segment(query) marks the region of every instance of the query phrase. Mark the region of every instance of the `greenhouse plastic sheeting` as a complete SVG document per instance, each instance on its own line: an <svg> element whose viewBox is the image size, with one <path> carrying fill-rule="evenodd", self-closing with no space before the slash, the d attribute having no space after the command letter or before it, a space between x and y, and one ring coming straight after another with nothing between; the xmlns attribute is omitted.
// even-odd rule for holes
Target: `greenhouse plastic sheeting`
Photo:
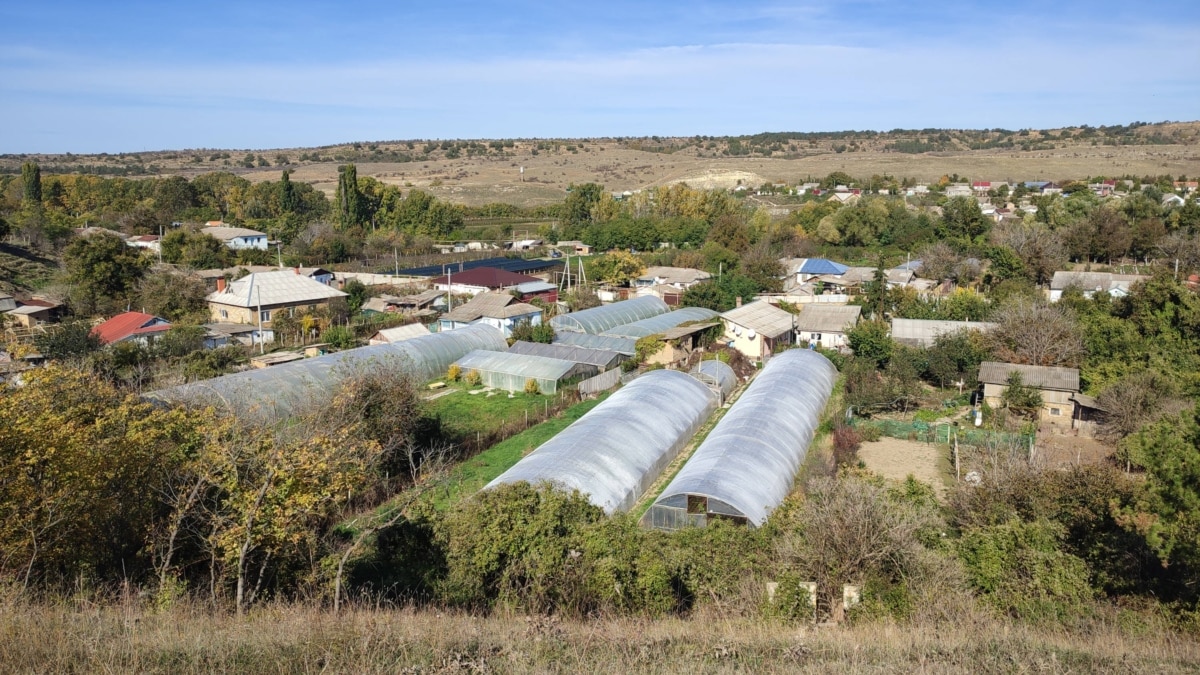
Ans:
<svg viewBox="0 0 1200 675"><path fill-rule="evenodd" d="M606 330L600 334L604 336L641 338L665 332L670 329L691 321L704 321L716 318L720 315L713 310L697 307L687 307Z"/></svg>
<svg viewBox="0 0 1200 675"><path fill-rule="evenodd" d="M590 364L602 369L607 369L617 365L621 358L621 354L613 351L593 349L569 344L549 344L521 341L517 341L509 349L509 353L514 353L550 357L578 363Z"/></svg>
<svg viewBox="0 0 1200 675"><path fill-rule="evenodd" d="M567 331L561 331L556 333L553 343L569 345L616 352L626 356L633 356L636 352L636 339L630 338L612 337Z"/></svg>
<svg viewBox="0 0 1200 675"><path fill-rule="evenodd" d="M670 308L663 300L655 296L644 296L633 299L616 302L611 304L556 316L549 321L556 331L569 331L593 334L600 334L614 327L627 324L669 312Z"/></svg>
<svg viewBox="0 0 1200 675"><path fill-rule="evenodd" d="M643 521L654 527L672 530L684 525L703 525L712 517L727 517L759 526L765 522L770 513L790 492L795 475L804 459L836 380L837 370L823 355L811 350L789 350L773 357L707 437L650 509Z"/></svg>
<svg viewBox="0 0 1200 675"><path fill-rule="evenodd" d="M339 381L359 367L400 365L421 382L443 375L451 364L473 350L504 351L508 346L502 332L493 326L479 324L451 331L429 334L400 342L358 348L183 385L147 394L148 398L171 402L197 401L220 402L240 412L251 411L283 416L297 404L318 397L327 397Z"/></svg>
<svg viewBox="0 0 1200 675"><path fill-rule="evenodd" d="M468 353L456 362L463 372L478 371L485 385L512 392L523 391L529 379L537 381L540 393L547 394L556 393L560 381L572 378L592 376L598 372L598 368L592 365L541 356L504 352L478 350Z"/></svg>
<svg viewBox="0 0 1200 675"><path fill-rule="evenodd" d="M727 364L719 360L712 359L710 360L702 361L693 368L690 374L697 379L718 391L722 400L728 397L736 387L738 379L732 368Z"/></svg>
<svg viewBox="0 0 1200 675"><path fill-rule="evenodd" d="M484 489L524 481L533 484L549 482L568 490L577 490L587 495L590 502L610 513L629 510L689 441L715 408L717 399L707 387L685 374L675 371L660 370L646 374L621 389L490 483Z"/></svg>

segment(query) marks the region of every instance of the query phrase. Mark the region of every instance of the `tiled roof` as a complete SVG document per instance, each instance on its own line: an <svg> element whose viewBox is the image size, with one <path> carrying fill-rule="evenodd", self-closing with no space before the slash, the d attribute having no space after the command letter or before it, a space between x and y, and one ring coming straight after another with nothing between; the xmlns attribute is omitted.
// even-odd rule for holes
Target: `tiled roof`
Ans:
<svg viewBox="0 0 1200 675"><path fill-rule="evenodd" d="M92 331L100 340L102 344L113 344L136 334L140 334L165 331L172 327L163 319L145 313L129 311L116 316L95 327Z"/></svg>
<svg viewBox="0 0 1200 675"><path fill-rule="evenodd" d="M762 300L758 300L720 314L723 319L750 329L768 338L776 338L791 330L793 326L793 315Z"/></svg>
<svg viewBox="0 0 1200 675"><path fill-rule="evenodd" d="M1079 370L1074 368L1042 366L996 362L984 362L980 364L979 381L985 384L1005 385L1010 373L1015 371L1021 374L1023 384L1037 389L1079 392Z"/></svg>
<svg viewBox="0 0 1200 675"><path fill-rule="evenodd" d="M290 269L280 271L253 273L230 283L225 290L209 294L206 299L210 302L226 305L244 307L270 306L316 302L338 297L346 297L346 293L299 274Z"/></svg>

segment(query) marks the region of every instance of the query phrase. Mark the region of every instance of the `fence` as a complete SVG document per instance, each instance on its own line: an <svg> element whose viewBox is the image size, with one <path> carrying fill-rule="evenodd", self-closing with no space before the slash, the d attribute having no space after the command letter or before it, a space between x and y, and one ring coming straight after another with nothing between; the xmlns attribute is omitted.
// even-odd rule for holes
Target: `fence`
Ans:
<svg viewBox="0 0 1200 675"><path fill-rule="evenodd" d="M850 423L854 428L873 427L883 436L929 443L950 444L956 433L959 444L980 447L995 447L999 446L1030 447L1034 441L1034 436L1030 434L1020 434L959 427L948 424L932 425L919 421L874 420L855 419Z"/></svg>
<svg viewBox="0 0 1200 675"><path fill-rule="evenodd" d="M622 380L622 374L620 368L613 368L603 373L579 382L577 387L580 395L594 395L613 388Z"/></svg>

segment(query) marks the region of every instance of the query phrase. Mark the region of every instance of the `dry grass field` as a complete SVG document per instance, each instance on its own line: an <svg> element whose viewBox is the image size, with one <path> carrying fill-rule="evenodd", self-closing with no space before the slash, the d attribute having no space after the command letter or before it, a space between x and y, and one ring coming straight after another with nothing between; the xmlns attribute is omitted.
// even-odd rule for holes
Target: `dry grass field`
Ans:
<svg viewBox="0 0 1200 675"><path fill-rule="evenodd" d="M989 132L956 132L953 141L937 145L943 150L913 154L894 150L896 142L932 140L932 132L895 132L857 137L848 147L839 139L786 140L770 149L764 140L751 155L727 154L732 139L641 139L515 140L507 147L491 147L483 140L464 153L438 147L425 154L426 141L361 143L311 149L233 150L189 150L94 156L33 155L0 157L0 167L12 171L25 159L34 158L45 166L153 166L152 173L192 176L211 171L232 171L251 180L276 180L283 165L293 171L292 179L309 183L333 196L339 163L356 162L359 176L371 176L385 183L421 188L450 201L470 205L499 202L527 206L560 202L570 183L597 182L614 191L634 190L683 181L697 187L730 188L740 183L756 187L767 181L793 183L839 171L865 178L877 174L931 181L952 173L978 180L1065 180L1100 175L1200 175L1200 121L1140 126L1120 138L1120 145L1105 145L1105 137L1090 136L1080 129L1023 132L1010 137L1037 144L972 151L964 139ZM265 159L272 166L249 168L240 166L247 154Z"/></svg>
<svg viewBox="0 0 1200 675"><path fill-rule="evenodd" d="M128 604L123 606L5 604L0 610L0 667L4 672L275 673L565 673L594 672L650 673L921 672L930 673L1027 672L1070 673L1194 672L1200 664L1200 643L1155 624L1122 619L1122 613L1094 621L1086 633L1018 624L968 608L949 598L943 607L930 609L926 617L907 623L878 622L832 627L789 625L710 612L685 619L606 619L576 620L499 613L484 617L430 610L359 608L338 614L306 606L266 606L241 619L188 606L156 611Z"/></svg>

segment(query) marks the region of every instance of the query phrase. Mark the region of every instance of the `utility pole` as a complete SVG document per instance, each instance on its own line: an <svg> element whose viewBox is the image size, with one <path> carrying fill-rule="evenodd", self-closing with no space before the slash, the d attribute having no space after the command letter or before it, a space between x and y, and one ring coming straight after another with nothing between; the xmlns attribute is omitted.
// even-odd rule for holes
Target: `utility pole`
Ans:
<svg viewBox="0 0 1200 675"><path fill-rule="evenodd" d="M261 294L261 288L256 285L254 289L257 295L258 325L258 337L260 348L260 355L265 353L265 344L263 332L262 321Z"/></svg>

